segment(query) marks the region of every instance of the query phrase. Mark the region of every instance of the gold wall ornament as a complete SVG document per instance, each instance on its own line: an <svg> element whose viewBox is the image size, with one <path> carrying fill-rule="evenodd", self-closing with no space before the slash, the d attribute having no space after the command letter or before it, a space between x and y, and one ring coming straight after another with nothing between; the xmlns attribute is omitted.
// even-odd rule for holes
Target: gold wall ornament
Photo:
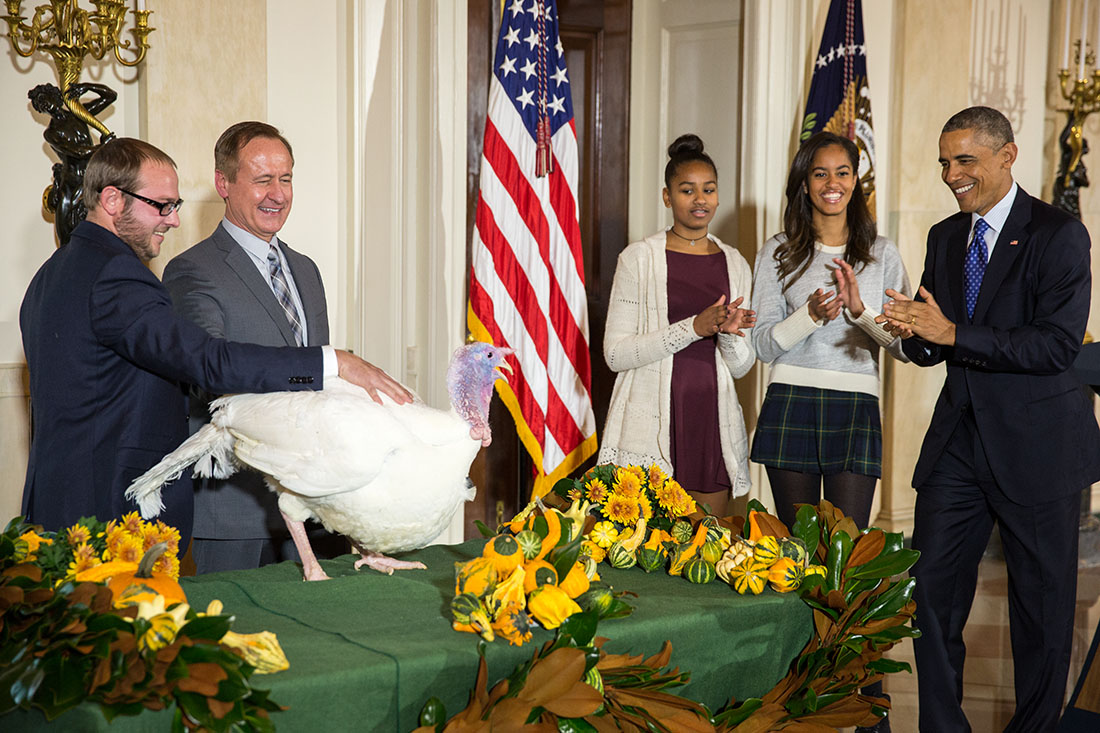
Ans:
<svg viewBox="0 0 1100 733"><path fill-rule="evenodd" d="M29 57L39 50L49 53L54 59L65 104L76 117L98 130L102 136L111 136L111 131L83 107L79 99L68 94L69 88L80 80L85 55L100 60L112 51L116 60L124 66L131 67L141 63L149 46L146 38L155 28L148 26L150 11L144 9L144 0L137 0L138 9L132 10L135 25L129 29L134 41L121 38L128 5L122 0L89 0L95 9L91 11L79 7L78 0L54 0L36 7L29 23L22 13L22 0L5 0L7 15L2 16L8 27L8 38L15 53L22 57ZM133 54L128 60L124 54Z"/></svg>

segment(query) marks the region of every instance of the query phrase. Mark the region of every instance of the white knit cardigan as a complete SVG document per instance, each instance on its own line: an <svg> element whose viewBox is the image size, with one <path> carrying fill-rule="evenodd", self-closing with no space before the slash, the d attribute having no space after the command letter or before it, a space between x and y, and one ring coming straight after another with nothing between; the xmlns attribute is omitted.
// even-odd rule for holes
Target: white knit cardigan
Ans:
<svg viewBox="0 0 1100 733"><path fill-rule="evenodd" d="M604 356L611 370L618 373L611 398L598 459L600 463L649 466L654 463L671 476L670 441L671 383L674 354L700 338L693 329L693 316L670 324L668 317L666 246L665 229L641 241L633 243L620 253L612 287L604 339ZM747 493L751 485L748 472L748 441L742 412L734 387L734 379L745 375L753 365L756 356L749 338L719 333L716 357L720 435L723 459L731 481L733 497ZM745 308L751 301L751 269L738 251L709 235L725 256L732 300L743 295Z"/></svg>

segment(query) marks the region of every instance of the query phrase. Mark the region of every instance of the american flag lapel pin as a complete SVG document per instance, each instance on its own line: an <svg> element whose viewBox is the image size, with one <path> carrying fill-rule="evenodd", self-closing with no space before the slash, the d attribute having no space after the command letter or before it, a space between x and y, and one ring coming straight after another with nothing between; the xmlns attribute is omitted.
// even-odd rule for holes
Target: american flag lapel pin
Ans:
<svg viewBox="0 0 1100 733"><path fill-rule="evenodd" d="M1015 246L1019 244L1018 240L1011 240L1009 243L1010 246Z"/></svg>

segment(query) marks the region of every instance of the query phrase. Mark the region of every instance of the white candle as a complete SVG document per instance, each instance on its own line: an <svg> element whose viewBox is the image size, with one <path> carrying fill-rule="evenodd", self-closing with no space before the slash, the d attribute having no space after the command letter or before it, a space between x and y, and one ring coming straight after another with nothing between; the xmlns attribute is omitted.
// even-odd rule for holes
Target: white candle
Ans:
<svg viewBox="0 0 1100 733"><path fill-rule="evenodd" d="M1082 9L1081 24L1080 47L1078 70L1078 79L1083 79L1085 76L1085 64L1087 53L1087 32L1088 10L1089 0L1084 0Z"/></svg>
<svg viewBox="0 0 1100 733"><path fill-rule="evenodd" d="M1070 31L1071 11L1071 6L1072 0L1066 0L1065 9L1065 24L1062 68L1068 70L1069 66Z"/></svg>
<svg viewBox="0 0 1100 733"><path fill-rule="evenodd" d="M136 10L141 12L146 10L146 5L145 0L136 0Z"/></svg>

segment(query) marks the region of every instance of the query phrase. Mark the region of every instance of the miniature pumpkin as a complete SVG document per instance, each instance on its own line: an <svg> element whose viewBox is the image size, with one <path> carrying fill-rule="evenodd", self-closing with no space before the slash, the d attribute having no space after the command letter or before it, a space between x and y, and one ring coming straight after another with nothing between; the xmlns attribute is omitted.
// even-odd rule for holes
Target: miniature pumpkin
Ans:
<svg viewBox="0 0 1100 733"><path fill-rule="evenodd" d="M779 558L768 572L768 581L772 588L778 592L783 593L789 592L798 588L804 577L804 571L801 565L790 558Z"/></svg>
<svg viewBox="0 0 1100 733"><path fill-rule="evenodd" d="M699 549L698 556L704 560L712 564L716 563L723 556L723 549L718 540L707 540Z"/></svg>
<svg viewBox="0 0 1100 733"><path fill-rule="evenodd" d="M636 554L631 550L621 541L618 541L611 546L608 552L607 557L608 562L616 569L628 569L634 567L637 561Z"/></svg>
<svg viewBox="0 0 1100 733"><path fill-rule="evenodd" d="M542 538L534 531L529 529L525 529L516 534L515 538L523 554L525 560L529 560L535 557L541 549L542 545Z"/></svg>
<svg viewBox="0 0 1100 733"><path fill-rule="evenodd" d="M491 561L499 577L506 577L523 562L524 556L515 537L508 534L500 534L487 541L483 549L482 556Z"/></svg>
<svg viewBox="0 0 1100 733"><path fill-rule="evenodd" d="M576 562L567 574L565 578L560 581L559 586L569 597L574 599L589 589L590 581L582 563Z"/></svg>
<svg viewBox="0 0 1100 733"><path fill-rule="evenodd" d="M648 544L638 549L636 556L638 566L647 572L652 572L662 567L667 559L667 552L661 545L651 546Z"/></svg>
<svg viewBox="0 0 1100 733"><path fill-rule="evenodd" d="M567 617L581 610L580 606L572 599L558 586L546 584L540 587L531 593L528 599L528 610L543 627L549 629L557 628Z"/></svg>
<svg viewBox="0 0 1100 733"><path fill-rule="evenodd" d="M681 544L690 542L692 538L692 527L690 522L683 519L678 519L672 526L670 530L671 537L677 544Z"/></svg>
<svg viewBox="0 0 1100 733"><path fill-rule="evenodd" d="M685 566L682 573L684 577L692 583L703 584L713 581L716 576L715 565L700 557L696 557L689 561Z"/></svg>
<svg viewBox="0 0 1100 733"><path fill-rule="evenodd" d="M687 562L695 557L699 548L695 544L689 543L684 543L676 546L672 552L670 566L668 571L670 575L680 576Z"/></svg>
<svg viewBox="0 0 1100 733"><path fill-rule="evenodd" d="M785 538L780 541L780 556L783 558L789 558L802 567L806 564L807 556L807 550L805 545L801 539L795 538Z"/></svg>
<svg viewBox="0 0 1100 733"><path fill-rule="evenodd" d="M455 594L470 593L479 597L483 595L494 587L498 579L498 574L492 561L484 557L478 557L464 563L455 563L456 578L455 589Z"/></svg>
<svg viewBox="0 0 1100 733"><path fill-rule="evenodd" d="M776 562L780 556L780 548L778 539L773 536L762 536L756 543L753 552L754 559L758 562L770 566Z"/></svg>
<svg viewBox="0 0 1100 733"><path fill-rule="evenodd" d="M524 589L526 593L530 593L538 587L546 584L557 585L559 581L558 574L554 566L544 560L532 560L524 565L525 570Z"/></svg>
<svg viewBox="0 0 1100 733"><path fill-rule="evenodd" d="M731 584L738 593L743 594L749 593L755 595L759 594L763 591L766 584L768 571L766 567L759 563L749 560L732 569L729 576L733 579Z"/></svg>
<svg viewBox="0 0 1100 733"><path fill-rule="evenodd" d="M143 601L151 601L158 596L163 597L165 606L186 602L186 596L178 581L167 574L151 572L154 564L167 549L167 543L161 542L153 545L146 551L136 569L132 571L122 570L113 574L108 585L114 597L114 604L116 608L137 604Z"/></svg>

